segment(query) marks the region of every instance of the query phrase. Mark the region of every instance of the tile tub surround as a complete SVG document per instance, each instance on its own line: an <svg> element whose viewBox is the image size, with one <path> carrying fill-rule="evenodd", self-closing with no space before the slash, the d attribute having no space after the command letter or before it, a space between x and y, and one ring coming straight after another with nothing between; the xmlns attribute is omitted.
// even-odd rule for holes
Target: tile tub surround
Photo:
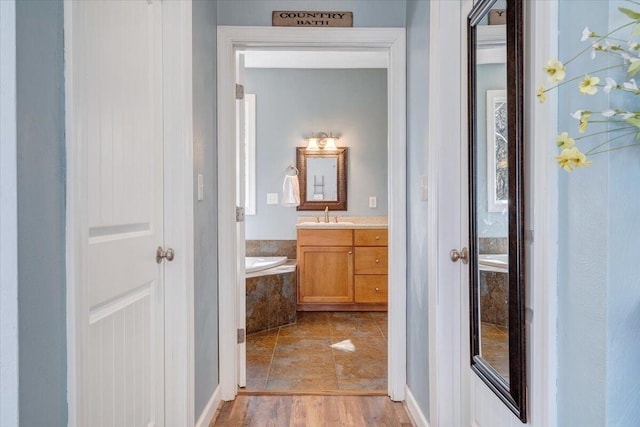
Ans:
<svg viewBox="0 0 640 427"><path fill-rule="evenodd" d="M481 321L500 326L508 326L508 274L498 272L484 271L480 270L480 293Z"/></svg>
<svg viewBox="0 0 640 427"><path fill-rule="evenodd" d="M296 258L296 240L246 240L246 256L264 257L271 256L285 256L291 260Z"/></svg>
<svg viewBox="0 0 640 427"><path fill-rule="evenodd" d="M274 268L275 274L270 274L270 270L265 270L261 276L246 278L246 328L248 334L270 329L296 322L296 284L295 261L288 261L289 265Z"/></svg>
<svg viewBox="0 0 640 427"><path fill-rule="evenodd" d="M299 312L296 324L254 334L247 335L247 390L326 390L386 391L387 387L387 312ZM352 353L330 348L330 345L350 338L357 350Z"/></svg>
<svg viewBox="0 0 640 427"><path fill-rule="evenodd" d="M479 254L504 254L508 253L508 237L480 237L478 243Z"/></svg>

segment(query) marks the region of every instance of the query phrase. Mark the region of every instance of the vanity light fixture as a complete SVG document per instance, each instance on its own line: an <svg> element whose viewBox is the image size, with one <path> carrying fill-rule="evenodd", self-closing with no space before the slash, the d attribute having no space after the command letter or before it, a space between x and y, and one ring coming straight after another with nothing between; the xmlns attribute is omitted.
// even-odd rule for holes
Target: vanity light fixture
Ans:
<svg viewBox="0 0 640 427"><path fill-rule="evenodd" d="M306 151L332 150L337 150L336 141L340 138L331 134L327 135L324 131L317 134L312 133L310 137L304 138L307 142Z"/></svg>

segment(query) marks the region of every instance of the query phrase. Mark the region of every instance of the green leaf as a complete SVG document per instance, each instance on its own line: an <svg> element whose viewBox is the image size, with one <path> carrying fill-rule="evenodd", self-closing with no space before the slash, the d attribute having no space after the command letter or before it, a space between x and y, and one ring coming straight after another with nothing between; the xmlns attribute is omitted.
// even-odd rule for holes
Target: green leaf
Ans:
<svg viewBox="0 0 640 427"><path fill-rule="evenodd" d="M639 70L640 72L640 60L634 62L629 66L628 73L630 76L634 76Z"/></svg>
<svg viewBox="0 0 640 427"><path fill-rule="evenodd" d="M626 15L630 18L632 19L640 22L640 13L634 11L626 8L620 7L619 10L622 13Z"/></svg>
<svg viewBox="0 0 640 427"><path fill-rule="evenodd" d="M640 119L633 117L629 118L624 120L634 126L640 129Z"/></svg>
<svg viewBox="0 0 640 427"><path fill-rule="evenodd" d="M639 36L640 34L640 26L636 26L633 31L632 34L634 36Z"/></svg>

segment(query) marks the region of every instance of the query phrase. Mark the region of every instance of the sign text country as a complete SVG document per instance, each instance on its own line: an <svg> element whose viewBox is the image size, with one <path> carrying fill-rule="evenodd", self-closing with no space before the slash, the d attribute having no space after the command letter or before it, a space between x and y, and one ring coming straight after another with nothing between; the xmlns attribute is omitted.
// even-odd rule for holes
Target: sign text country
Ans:
<svg viewBox="0 0 640 427"><path fill-rule="evenodd" d="M272 26L286 26L329 27L353 27L353 13L341 11L274 11L272 14Z"/></svg>

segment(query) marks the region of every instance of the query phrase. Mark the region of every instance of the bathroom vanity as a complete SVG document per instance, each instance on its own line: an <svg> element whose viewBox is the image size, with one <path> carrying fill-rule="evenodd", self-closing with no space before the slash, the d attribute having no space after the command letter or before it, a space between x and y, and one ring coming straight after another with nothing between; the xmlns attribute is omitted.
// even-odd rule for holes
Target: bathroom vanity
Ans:
<svg viewBox="0 0 640 427"><path fill-rule="evenodd" d="M326 223L302 222L297 224L297 287L298 311L345 311L374 310L387 311L388 273L387 224L350 222Z"/></svg>

